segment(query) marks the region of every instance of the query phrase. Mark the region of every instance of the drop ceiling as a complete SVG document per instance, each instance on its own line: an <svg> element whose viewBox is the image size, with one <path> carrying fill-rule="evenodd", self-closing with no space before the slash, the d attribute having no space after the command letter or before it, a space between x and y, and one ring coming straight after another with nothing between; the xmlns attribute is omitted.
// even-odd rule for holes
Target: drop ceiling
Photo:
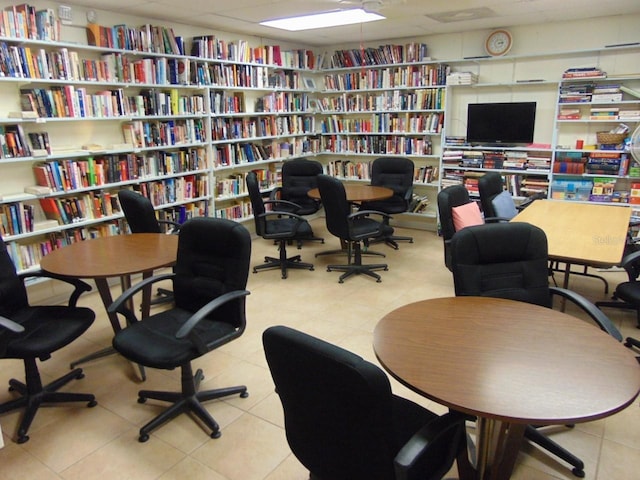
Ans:
<svg viewBox="0 0 640 480"><path fill-rule="evenodd" d="M169 23L180 23L249 36L256 36L271 40L290 41L296 44L320 47L345 43L377 41L442 33L451 33L471 30L563 21L606 16L640 13L640 1L635 0L355 0L141 0L134 2L130 0L109 0L108 5L102 0L74 0L65 4L150 18ZM297 32L288 32L258 25L261 21L299 14L306 14L360 6L363 2L367 2L372 8L386 16L385 20L360 25L346 26Z"/></svg>

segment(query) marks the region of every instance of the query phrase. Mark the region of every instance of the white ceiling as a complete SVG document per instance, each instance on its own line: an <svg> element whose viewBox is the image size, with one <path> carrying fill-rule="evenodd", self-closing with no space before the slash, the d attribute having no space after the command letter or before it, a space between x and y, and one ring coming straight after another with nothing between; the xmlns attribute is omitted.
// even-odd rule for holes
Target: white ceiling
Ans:
<svg viewBox="0 0 640 480"><path fill-rule="evenodd" d="M634 0L137 0L72 0L64 3L80 6L196 26L312 46L334 45L344 43L377 41L444 33L581 19L596 17L640 13L640 0ZM383 3L379 10L388 19L367 24L310 30L301 32L288 32L258 25L260 21L299 14L306 14L354 7L360 5L363 1Z"/></svg>

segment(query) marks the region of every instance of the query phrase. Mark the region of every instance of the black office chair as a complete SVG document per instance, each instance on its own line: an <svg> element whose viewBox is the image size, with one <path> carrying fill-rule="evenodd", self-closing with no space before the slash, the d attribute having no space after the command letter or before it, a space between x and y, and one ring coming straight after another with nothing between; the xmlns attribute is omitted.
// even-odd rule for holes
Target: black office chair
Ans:
<svg viewBox="0 0 640 480"><path fill-rule="evenodd" d="M23 443L29 440L28 431L41 405L68 402L86 402L89 407L97 405L94 395L57 391L73 379L84 378L83 369L77 368L48 384L43 386L37 363L38 359L42 361L48 360L54 352L66 346L85 332L93 323L95 315L91 309L76 306L78 298L84 292L92 289L88 284L80 280L52 275L41 272L18 275L4 243L0 236L0 358L23 360L25 369L25 383L12 378L9 382L9 390L17 392L20 396L0 405L0 414L25 407L23 414L18 427L16 439L17 443ZM34 276L52 278L71 284L74 288L68 302L68 306L30 306L24 282L25 278Z"/></svg>
<svg viewBox="0 0 640 480"><path fill-rule="evenodd" d="M640 251L636 251L624 257L621 263L621 267L624 268L628 276L628 281L618 284L612 296L612 301L601 301L595 303L600 308L614 308L631 309L636 311L636 317L637 327L640 328L640 281L637 280L640 275ZM627 337L625 341L625 346L640 348L640 341L631 337Z"/></svg>
<svg viewBox="0 0 640 480"><path fill-rule="evenodd" d="M454 210L460 207L473 207L474 201L470 198L468 190L461 184L447 187L443 189L438 193L437 200L440 229L440 233L443 239L444 251L444 262L448 269L451 270L451 261L450 244L452 239L458 228L464 228L459 225L455 225L460 222L454 220ZM472 208L478 211L478 220L469 222L472 224L488 223L500 221L500 219L495 217L482 217L478 207Z"/></svg>
<svg viewBox="0 0 640 480"><path fill-rule="evenodd" d="M293 203L283 200L264 200L259 189L259 184L255 172L249 172L246 177L246 182L255 221L256 234L265 239L278 241L279 258L265 256L265 263L252 268L255 274L260 270L266 269L279 268L283 279L287 278L289 269L305 269L314 270L313 264L301 261L301 255L287 257L286 246L288 242L314 238L313 232L308 222L302 216L279 209L281 205L287 205L291 208L296 207ZM273 205L274 211L267 211L266 205Z"/></svg>
<svg viewBox="0 0 640 480"><path fill-rule="evenodd" d="M166 230L173 234L178 234L180 229L180 223L167 220L159 220L156 216L155 210L150 200L139 193L132 190L123 189L118 192L118 199L131 233L164 233ZM157 291L158 298L152 300L150 305L155 305L163 303L168 303L173 301L173 295L171 291L160 287Z"/></svg>
<svg viewBox="0 0 640 480"><path fill-rule="evenodd" d="M278 394L283 406L287 441L296 458L310 471L310 479L325 480L384 480L409 479L432 480L441 479L450 470L458 454L465 454L464 416L454 413L440 416L408 400L392 394L388 378L380 368L350 352L311 336L284 326L275 326L267 329L262 335L267 362Z"/></svg>
<svg viewBox="0 0 640 480"><path fill-rule="evenodd" d="M360 209L380 211L390 215L406 212L412 199L413 190L414 164L410 159L403 157L381 157L374 160L371 167L371 185L387 187L393 190L393 196L389 198L363 203ZM398 241L407 241L413 244L413 238L409 236L399 236L392 233L372 242L383 241L393 248L398 249ZM385 217L383 221L388 225L390 217Z"/></svg>
<svg viewBox="0 0 640 480"><path fill-rule="evenodd" d="M508 221L516 215L518 211L517 207L510 193L504 189L502 177L500 173L494 172L489 172L478 179L478 185L480 200L483 212L486 217L498 218L502 221Z"/></svg>
<svg viewBox="0 0 640 480"><path fill-rule="evenodd" d="M497 297L526 302L552 308L554 295L570 301L590 317L598 327L618 340L622 340L621 334L609 319L596 306L580 295L569 290L548 286L548 256L546 235L541 229L527 223L495 223L469 227L456 232L451 241L451 251L452 269L456 295L464 295ZM574 466L572 472L579 477L584 477L584 462L547 437L533 426L528 426L525 432L525 437Z"/></svg>
<svg viewBox="0 0 640 480"><path fill-rule="evenodd" d="M375 278L378 283L382 280L375 270L388 270L387 264L362 264L362 242L368 247L368 240L375 238L388 235L394 230L388 225L369 217L371 215L378 215L383 218L389 216L382 212L363 210L351 214L351 205L347 200L344 185L336 178L326 175L318 175L318 186L325 211L325 217L327 227L330 233L348 244L348 265L327 265L327 271L340 271L344 272L339 278L339 283L343 283L344 279L355 274L364 274Z"/></svg>
<svg viewBox="0 0 640 480"><path fill-rule="evenodd" d="M189 220L182 225L179 239L176 265L173 273L154 276L135 285L122 294L109 308L109 312L116 312L125 316L128 326L116 334L113 340L113 347L129 360L148 367L170 370L180 367L181 371L181 392L171 392L140 390L138 402L143 403L149 398L169 402L173 404L140 429L139 442L147 441L151 431L180 414L190 412L199 418L211 431L212 439L220 436L219 426L201 403L210 400L236 394L242 397L249 396L245 385L198 392L200 382L205 378L200 368L193 374L191 361L241 336L246 327L245 308L246 287L251 251L251 236L244 226L231 220L206 217L197 217ZM133 311L127 308L128 300L150 283L172 279L175 303L174 307L138 321Z"/></svg>
<svg viewBox="0 0 640 480"><path fill-rule="evenodd" d="M283 186L273 189L270 195L270 200L284 200L291 203L281 203L277 204L277 209L283 211L303 216L311 215L319 211L322 205L320 200L309 197L308 192L312 189L317 188L317 175L322 174L323 170L322 164L318 161L307 159L295 159L285 161L282 166L281 174L282 178L281 182ZM319 241L324 244L324 238L313 236L305 240ZM299 249L303 240L298 240Z"/></svg>

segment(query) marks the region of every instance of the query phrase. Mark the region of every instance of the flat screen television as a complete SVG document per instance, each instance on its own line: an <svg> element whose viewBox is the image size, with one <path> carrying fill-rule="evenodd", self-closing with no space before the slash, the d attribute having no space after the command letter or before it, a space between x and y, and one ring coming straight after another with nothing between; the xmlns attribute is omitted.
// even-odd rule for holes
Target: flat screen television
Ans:
<svg viewBox="0 0 640 480"><path fill-rule="evenodd" d="M529 144L533 142L536 110L536 102L506 102L502 103L478 103L468 104L467 117L467 142L473 145L496 145L501 146Z"/></svg>

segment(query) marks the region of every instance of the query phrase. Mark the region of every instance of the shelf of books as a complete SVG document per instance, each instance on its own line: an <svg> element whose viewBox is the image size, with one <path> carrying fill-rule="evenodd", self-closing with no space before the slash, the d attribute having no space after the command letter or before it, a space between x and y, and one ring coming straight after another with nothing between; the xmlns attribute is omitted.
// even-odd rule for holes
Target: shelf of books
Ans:
<svg viewBox="0 0 640 480"><path fill-rule="evenodd" d="M557 145L552 175L551 198L606 203L635 203L632 194L640 180L640 169L632 161L628 148L629 136L640 122L640 75L609 75L598 67L587 67L565 70L559 89L556 114Z"/></svg>

